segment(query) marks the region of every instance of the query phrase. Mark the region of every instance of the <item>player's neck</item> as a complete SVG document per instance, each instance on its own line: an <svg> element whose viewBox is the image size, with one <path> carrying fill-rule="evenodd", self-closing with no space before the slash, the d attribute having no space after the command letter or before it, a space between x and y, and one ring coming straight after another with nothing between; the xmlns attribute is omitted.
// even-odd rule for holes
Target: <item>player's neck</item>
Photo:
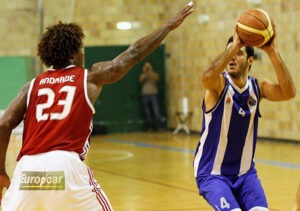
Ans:
<svg viewBox="0 0 300 211"><path fill-rule="evenodd" d="M242 88L246 85L247 81L248 75L243 75L241 76L236 78L234 77L230 77L231 79L235 84L237 86L240 88Z"/></svg>
<svg viewBox="0 0 300 211"><path fill-rule="evenodd" d="M68 66L73 65L74 65L74 64L73 60L70 60L64 64L58 65L53 65L53 69L62 69Z"/></svg>

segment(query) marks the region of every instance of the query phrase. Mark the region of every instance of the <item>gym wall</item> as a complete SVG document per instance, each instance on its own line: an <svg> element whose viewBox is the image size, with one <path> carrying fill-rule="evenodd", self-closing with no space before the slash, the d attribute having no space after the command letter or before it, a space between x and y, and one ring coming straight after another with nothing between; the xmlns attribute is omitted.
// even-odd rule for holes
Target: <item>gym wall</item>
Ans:
<svg viewBox="0 0 300 211"><path fill-rule="evenodd" d="M218 0L200 0L195 2L194 12L179 29L171 33L164 42L168 56L166 60L166 78L168 122L168 127L176 127L176 121L175 112L179 109L178 105L183 97L187 97L189 101L189 107L193 114L189 127L198 133L201 129L201 120L202 116L201 105L204 93L200 78L203 70L220 52L224 50L227 39L233 32L234 22L238 15L250 8L262 8L271 14L277 26L278 36L278 50L290 70L298 90L300 90L298 63L300 56L300 1L296 0L234 0L230 1ZM85 44L89 46L127 45L159 27L189 1L181 0L176 1L170 0L91 0L87 1L71 0L44 0L42 13L36 1L11 0L1 0L0 17L0 34L2 38L0 50L0 56L31 56L35 57L36 53L35 47L38 40L40 29L59 20L76 22L82 25L86 35ZM264 99L261 103L261 111L262 117L260 123L259 136L268 138L300 140L300 99L298 95L292 100L285 102L269 102ZM251 75L276 81L276 74L266 54L257 50L258 57L251 70ZM131 30L118 30L115 26L118 21L129 21L134 22L136 27ZM35 59L37 65L39 60Z"/></svg>

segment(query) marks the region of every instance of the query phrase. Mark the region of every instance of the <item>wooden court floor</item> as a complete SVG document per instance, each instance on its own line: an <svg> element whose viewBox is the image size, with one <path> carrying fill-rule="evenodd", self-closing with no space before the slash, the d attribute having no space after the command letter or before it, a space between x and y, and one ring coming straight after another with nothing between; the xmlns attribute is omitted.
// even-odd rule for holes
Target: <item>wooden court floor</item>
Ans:
<svg viewBox="0 0 300 211"><path fill-rule="evenodd" d="M174 136L171 132L163 132L159 133L128 133L91 136L91 149L85 162L93 171L98 181L108 197L115 211L181 211L212 210L198 194L192 168L193 154L200 135L193 135L189 136L180 133ZM294 202L298 184L300 180L300 144L296 144L266 141L259 141L257 146L256 157L256 165L258 173L265 190L269 204L269 211L290 211ZM15 165L15 158L20 145L20 137L13 137L10 143L8 152L7 165L8 174L11 176Z"/></svg>

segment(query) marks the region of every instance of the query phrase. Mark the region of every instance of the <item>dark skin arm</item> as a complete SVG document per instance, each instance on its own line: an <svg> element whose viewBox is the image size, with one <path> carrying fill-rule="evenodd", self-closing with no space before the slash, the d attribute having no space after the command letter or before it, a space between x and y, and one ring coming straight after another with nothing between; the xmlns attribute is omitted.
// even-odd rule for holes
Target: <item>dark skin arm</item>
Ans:
<svg viewBox="0 0 300 211"><path fill-rule="evenodd" d="M168 21L165 24L155 31L131 44L127 50L123 52L111 61L95 63L91 68L88 75L88 94L90 99L93 104L100 94L102 89L103 85L113 83L121 79L133 66L141 61L161 44L161 43L170 32L180 26L187 16L193 12L193 4L189 3L182 9L172 18Z"/></svg>
<svg viewBox="0 0 300 211"><path fill-rule="evenodd" d="M26 110L26 106L27 94L30 84L29 81L22 89L9 105L6 110L5 112L0 119L0 201L2 198L2 193L4 188L8 188L9 184L10 186L10 181L5 169L5 167L6 153L9 142L10 136L12 132L12 130L18 126L23 119Z"/></svg>

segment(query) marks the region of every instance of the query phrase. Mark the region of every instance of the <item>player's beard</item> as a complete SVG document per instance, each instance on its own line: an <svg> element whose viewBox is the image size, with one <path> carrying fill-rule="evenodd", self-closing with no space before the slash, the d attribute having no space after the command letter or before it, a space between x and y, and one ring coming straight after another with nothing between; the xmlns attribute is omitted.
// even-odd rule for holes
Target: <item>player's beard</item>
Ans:
<svg viewBox="0 0 300 211"><path fill-rule="evenodd" d="M243 63L240 63L237 65L235 70L230 70L227 66L227 71L230 76L235 79L238 79L243 76L249 67L248 66L247 62Z"/></svg>

